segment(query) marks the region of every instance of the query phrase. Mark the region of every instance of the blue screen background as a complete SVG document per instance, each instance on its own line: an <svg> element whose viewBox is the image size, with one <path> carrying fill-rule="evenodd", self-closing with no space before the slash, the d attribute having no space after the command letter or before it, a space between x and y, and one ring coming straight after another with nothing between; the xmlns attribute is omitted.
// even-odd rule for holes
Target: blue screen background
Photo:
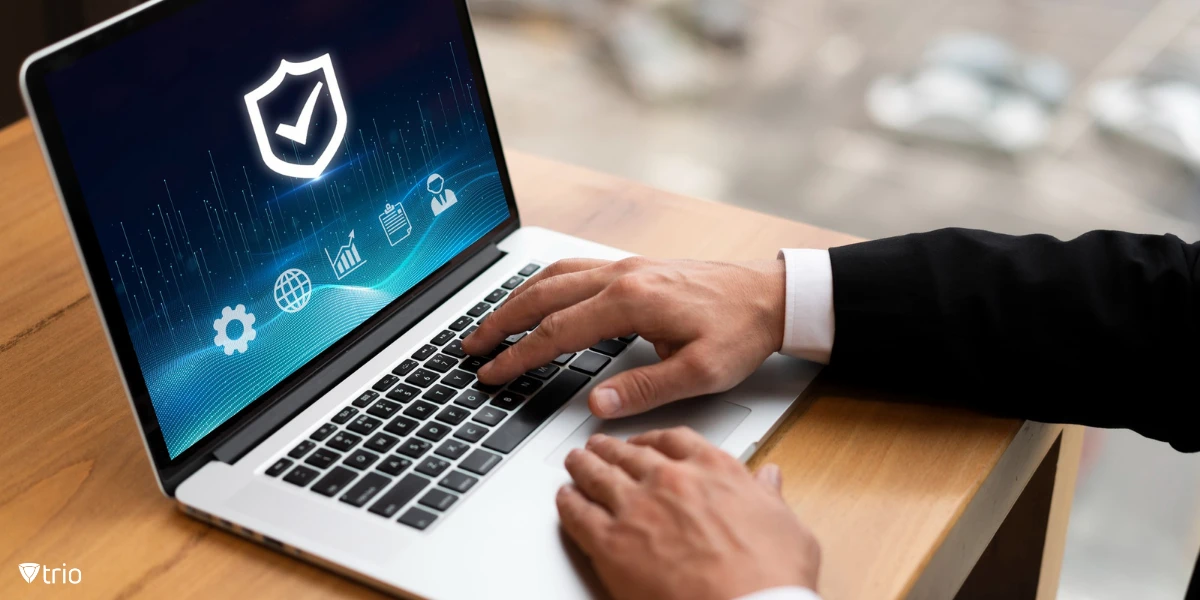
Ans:
<svg viewBox="0 0 1200 600"><path fill-rule="evenodd" d="M175 457L429 275L510 216L454 3L444 0L208 0L116 42L47 77L47 85L170 456ZM243 96L273 74L282 58L298 63L327 53L331 56L348 116L348 127L337 156L318 180L298 180L266 169L255 142ZM319 96L307 145L295 144L275 134L277 123L294 123L306 98L323 74L289 78L261 105L273 151L293 162L311 163L332 138L335 116L327 84ZM240 304L254 316L255 339L247 341L247 350L229 355L213 340L223 308ZM304 270L313 284L310 300L299 312L284 312L274 298L275 279L288 269ZM388 204L402 207L413 229L394 246L378 220ZM362 264L339 280L327 257L348 243L351 230ZM437 172L458 202L434 217L426 179ZM242 335L241 323L231 323L226 333L235 340Z"/></svg>

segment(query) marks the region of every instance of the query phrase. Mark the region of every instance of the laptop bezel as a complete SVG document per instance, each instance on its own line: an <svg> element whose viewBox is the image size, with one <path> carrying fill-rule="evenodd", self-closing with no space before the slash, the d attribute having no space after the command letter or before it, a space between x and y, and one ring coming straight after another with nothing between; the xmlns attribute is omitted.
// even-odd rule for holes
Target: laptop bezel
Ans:
<svg viewBox="0 0 1200 600"><path fill-rule="evenodd" d="M45 81L48 74L67 67L83 57L206 0L151 0L29 56L21 67L20 83L26 106L54 184L106 334L161 490L169 496L185 477L212 459L213 450L304 383L320 374L328 383L326 390L339 382L354 369L331 375L323 371L334 358L389 321L460 266L520 228L520 218L467 6L465 0L454 0L471 72L477 83L476 89L508 206L510 216L428 277L230 418L172 460L169 455L125 321L63 137Z"/></svg>

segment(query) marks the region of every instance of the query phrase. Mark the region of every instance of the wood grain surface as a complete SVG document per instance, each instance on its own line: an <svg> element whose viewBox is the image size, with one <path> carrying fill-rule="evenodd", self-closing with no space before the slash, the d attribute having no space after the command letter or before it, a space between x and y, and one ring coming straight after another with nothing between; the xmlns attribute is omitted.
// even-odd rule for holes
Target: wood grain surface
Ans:
<svg viewBox="0 0 1200 600"><path fill-rule="evenodd" d="M259 547L185 517L157 489L61 213L29 124L23 121L0 131L0 441L0 598L77 596L82 597L261 597L298 598L375 596L376 592L335 575ZM934 597L954 594L1061 428L893 402L861 390L820 385L808 410L791 415L751 462L777 462L783 467L786 500L820 537L825 553L820 591L826 600L898 598L930 588ZM734 259L773 257L780 247L826 247L855 241L849 236L733 207L670 194L605 175L517 153L509 153L510 165L524 224L539 225L650 256ZM73 588L23 582L14 566L22 561L81 568L84 581Z"/></svg>

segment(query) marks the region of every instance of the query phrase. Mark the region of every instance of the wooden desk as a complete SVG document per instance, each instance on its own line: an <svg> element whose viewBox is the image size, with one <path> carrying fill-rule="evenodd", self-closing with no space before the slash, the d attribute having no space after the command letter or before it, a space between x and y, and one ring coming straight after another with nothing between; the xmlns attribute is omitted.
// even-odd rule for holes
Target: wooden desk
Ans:
<svg viewBox="0 0 1200 600"><path fill-rule="evenodd" d="M30 125L24 121L0 131L0 474L0 597L63 593L57 586L23 582L12 565L29 561L80 568L84 579L76 592L92 597L281 597L374 596L375 592L337 576L264 549L185 517L156 487ZM962 597L1033 597L1040 571L1043 594L1055 590L1080 441L1077 430L1054 426L989 418L963 412L883 402L860 391L821 385L809 410L791 416L752 462L775 461L783 466L787 502L818 534L825 551L820 590L826 599L952 598L962 585ZM723 259L772 257L780 247L826 247L854 241L848 236L728 206L677 196L597 173L513 152L509 159L525 223L548 227L646 255Z"/></svg>

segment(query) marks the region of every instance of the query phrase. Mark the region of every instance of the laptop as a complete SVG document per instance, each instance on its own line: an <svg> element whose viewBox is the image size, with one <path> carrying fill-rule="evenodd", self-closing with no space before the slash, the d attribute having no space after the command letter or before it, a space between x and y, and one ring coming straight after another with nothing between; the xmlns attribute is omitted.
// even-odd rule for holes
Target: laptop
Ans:
<svg viewBox="0 0 1200 600"><path fill-rule="evenodd" d="M585 400L593 385L614 373L658 361L651 343L632 335L567 354L501 387L482 386L473 375L491 356L468 356L460 341L519 285L555 261L570 257L625 258L623 251L541 228L522 227L464 0L163 0L142 5L31 56L22 69L21 86L160 488L187 514L284 553L331 569L391 593L428 598L581 598L593 595L587 569L560 531L553 496L568 479L561 458L597 431L623 437L660 426L688 425L737 458L747 459L793 406L819 370L812 364L776 355L738 388L624 420L602 421L590 415Z"/></svg>

